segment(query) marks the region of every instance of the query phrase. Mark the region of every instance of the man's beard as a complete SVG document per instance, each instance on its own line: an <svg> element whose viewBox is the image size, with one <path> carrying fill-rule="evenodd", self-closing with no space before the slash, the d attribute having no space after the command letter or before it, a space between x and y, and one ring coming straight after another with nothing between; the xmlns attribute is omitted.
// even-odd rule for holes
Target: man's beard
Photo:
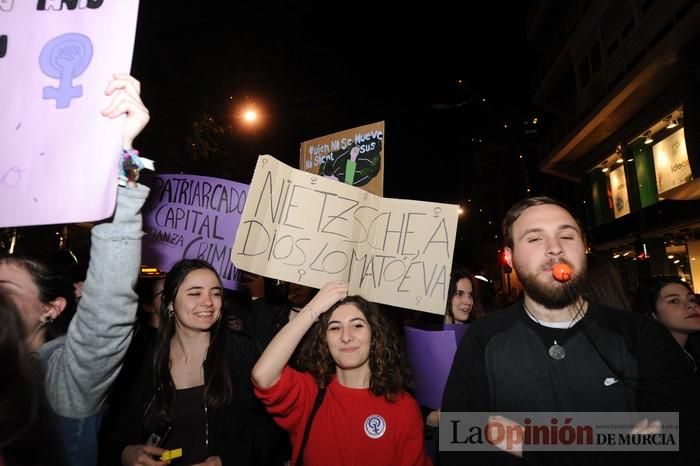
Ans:
<svg viewBox="0 0 700 466"><path fill-rule="evenodd" d="M578 301L582 293L585 282L585 261L583 268L573 275L569 281L565 282L554 281L549 283L545 283L538 279L537 273L525 274L519 274L517 264L515 264L515 269L527 295L536 302L549 309L562 309ZM570 262L563 260L558 261L571 266Z"/></svg>

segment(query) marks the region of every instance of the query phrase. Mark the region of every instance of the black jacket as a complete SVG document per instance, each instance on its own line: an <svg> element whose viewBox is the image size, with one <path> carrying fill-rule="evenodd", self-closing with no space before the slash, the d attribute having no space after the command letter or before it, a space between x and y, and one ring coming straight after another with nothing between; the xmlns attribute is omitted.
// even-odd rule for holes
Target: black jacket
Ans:
<svg viewBox="0 0 700 466"><path fill-rule="evenodd" d="M681 425L690 426L689 422L683 422L685 416L696 417L687 396L690 380L689 370L682 351L664 327L646 316L590 303L585 317L570 329L553 329L540 326L526 315L521 301L512 306L490 314L471 325L460 344L445 388L442 412L548 412L681 411ZM565 458L538 454L525 459L525 464L576 464L607 464L601 455L575 455ZM552 360L547 351L554 339L566 349L566 357L561 360ZM521 464L508 454L500 453L487 459L489 464ZM442 465L461 464L465 459L453 454L442 454ZM613 458L613 464L619 464L620 456Z"/></svg>
<svg viewBox="0 0 700 466"><path fill-rule="evenodd" d="M219 337L226 339L226 346L229 356L229 369L233 375L234 385L234 400L223 407L207 409L207 419L210 456L220 456L224 465L239 465L260 464L259 457L265 454L267 438L270 431L274 426L261 404L253 395L250 377L252 367L259 354L254 345L249 339L231 334L222 329ZM154 382L153 371L154 350L144 356L137 385L133 387L129 397L129 401L117 415L114 428L106 446L106 454L102 455L107 465L121 465L121 452L127 445L144 444L151 428L163 416L159 413L157 399L159 391ZM205 381L210 377L205 364Z"/></svg>

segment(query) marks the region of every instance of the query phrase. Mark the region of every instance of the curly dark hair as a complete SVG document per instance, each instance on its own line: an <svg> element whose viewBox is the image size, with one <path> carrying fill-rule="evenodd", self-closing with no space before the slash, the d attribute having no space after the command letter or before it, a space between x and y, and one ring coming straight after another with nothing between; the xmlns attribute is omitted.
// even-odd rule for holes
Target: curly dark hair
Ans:
<svg viewBox="0 0 700 466"><path fill-rule="evenodd" d="M371 333L369 364L371 375L369 388L375 396L384 396L387 401L395 401L399 394L408 390L413 386L413 378L405 357L405 352L401 346L401 342L395 330L376 304L370 302L360 296L349 296L334 305L326 312L320 316L318 320L310 330L303 342L297 359L297 363L301 369L310 372L321 389L327 387L336 371L336 364L330 353L326 338L326 330L334 310L343 304L352 304L360 310L367 320Z"/></svg>

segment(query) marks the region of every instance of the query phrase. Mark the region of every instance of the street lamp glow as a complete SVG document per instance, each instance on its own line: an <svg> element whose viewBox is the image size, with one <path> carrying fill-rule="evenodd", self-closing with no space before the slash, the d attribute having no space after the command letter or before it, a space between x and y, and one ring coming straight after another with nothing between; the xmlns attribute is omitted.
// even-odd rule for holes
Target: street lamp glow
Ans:
<svg viewBox="0 0 700 466"><path fill-rule="evenodd" d="M251 109L245 111L243 117L246 122L251 123L256 121L258 116L256 111Z"/></svg>

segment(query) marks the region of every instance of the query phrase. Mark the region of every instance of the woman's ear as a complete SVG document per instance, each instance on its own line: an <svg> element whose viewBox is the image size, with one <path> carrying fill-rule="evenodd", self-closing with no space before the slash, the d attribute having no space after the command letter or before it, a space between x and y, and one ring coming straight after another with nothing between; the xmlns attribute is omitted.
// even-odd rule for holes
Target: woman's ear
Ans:
<svg viewBox="0 0 700 466"><path fill-rule="evenodd" d="M52 321L56 320L65 309L67 305L66 299L62 297L57 297L57 298L44 305L44 311L42 315L42 321Z"/></svg>

